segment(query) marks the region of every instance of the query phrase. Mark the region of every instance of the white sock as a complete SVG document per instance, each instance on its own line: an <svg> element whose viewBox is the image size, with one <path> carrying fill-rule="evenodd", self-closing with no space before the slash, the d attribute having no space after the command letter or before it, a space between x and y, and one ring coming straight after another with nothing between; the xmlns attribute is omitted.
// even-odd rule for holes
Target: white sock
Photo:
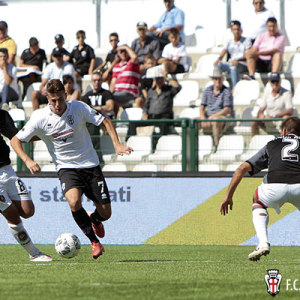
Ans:
<svg viewBox="0 0 300 300"><path fill-rule="evenodd" d="M22 221L20 223L16 225L10 224L8 224L11 232L14 237L19 244L28 252L30 256L34 256L38 254L40 252L39 251L33 244L27 232L23 226Z"/></svg>
<svg viewBox="0 0 300 300"><path fill-rule="evenodd" d="M261 245L265 243L268 243L267 230L268 223L269 219L268 211L259 204L255 203L252 207L253 221L254 226L259 243L258 245Z"/></svg>

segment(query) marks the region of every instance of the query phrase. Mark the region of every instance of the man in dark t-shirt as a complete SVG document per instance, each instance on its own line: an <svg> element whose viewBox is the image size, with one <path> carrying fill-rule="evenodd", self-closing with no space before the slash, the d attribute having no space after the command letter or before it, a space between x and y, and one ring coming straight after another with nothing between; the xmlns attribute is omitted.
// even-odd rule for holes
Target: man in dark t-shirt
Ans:
<svg viewBox="0 0 300 300"><path fill-rule="evenodd" d="M246 173L253 175L264 169L269 169L265 177L263 182L256 190L253 197L253 205L252 207L253 221L259 243L256 249L248 255L249 260L256 261L262 256L270 253L270 246L267 235L268 215L267 208L274 208L279 215L280 207L287 202L291 203L300 210L300 146L300 119L297 117L290 117L283 121L281 128L281 137L269 142L255 155L239 166L233 176L227 192L222 202L220 210L221 214L226 215L228 212L228 205L232 210L233 202L232 197L240 181Z"/></svg>
<svg viewBox="0 0 300 300"><path fill-rule="evenodd" d="M19 66L21 67L28 68L32 69L32 73L31 71L27 76L20 77L19 79L23 84L23 93L22 98L24 98L26 94L28 88L32 83L41 81L41 72L43 69L43 63L47 63L47 59L46 54L44 50L39 48L39 44L38 40L34 37L32 37L29 41L29 48L26 49L22 52Z"/></svg>
<svg viewBox="0 0 300 300"><path fill-rule="evenodd" d="M23 225L21 218L30 218L34 213L34 206L29 193L24 183L16 174L10 164L11 162L9 157L10 149L7 145L2 136L3 135L9 139L11 139L18 131L14 124L14 122L7 111L0 109L0 212L6 219L11 233L19 244L28 252L30 261L39 262L47 262L52 261L51 257L39 251L33 244L29 235Z"/></svg>
<svg viewBox="0 0 300 300"><path fill-rule="evenodd" d="M95 110L99 111L102 115L110 117L112 120L114 117L114 100L113 96L111 92L102 88L102 72L94 72L91 77L91 84L93 89L85 94L85 95L81 97L81 101L82 101L94 108ZM98 157L100 161L100 165L103 166L104 162L100 150L99 127L94 125L90 123L87 123L87 128L91 136L94 148L96 149Z"/></svg>

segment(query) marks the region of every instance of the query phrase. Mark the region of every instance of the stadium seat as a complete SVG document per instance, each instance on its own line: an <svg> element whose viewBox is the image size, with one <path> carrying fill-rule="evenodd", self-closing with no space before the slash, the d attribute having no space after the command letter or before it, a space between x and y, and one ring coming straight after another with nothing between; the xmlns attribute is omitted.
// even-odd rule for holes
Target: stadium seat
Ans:
<svg viewBox="0 0 300 300"><path fill-rule="evenodd" d="M248 106L250 105L252 101L256 100L259 96L260 92L260 89L259 82L255 80L242 80L238 82L237 83L234 89L233 96L233 101L234 105Z"/></svg>
<svg viewBox="0 0 300 300"><path fill-rule="evenodd" d="M296 105L300 105L300 82L299 82L296 87L293 99L293 104Z"/></svg>
<svg viewBox="0 0 300 300"><path fill-rule="evenodd" d="M49 153L45 143L42 141L35 141L33 147L34 150L33 153L34 160L41 163L42 162L44 162L48 164L51 160L52 162L52 158Z"/></svg>
<svg viewBox="0 0 300 300"><path fill-rule="evenodd" d="M211 154L213 145L213 141L212 136L208 135L201 135L199 136L198 137L198 159L199 161L204 159L204 156Z"/></svg>
<svg viewBox="0 0 300 300"><path fill-rule="evenodd" d="M126 172L127 170L127 166L125 164L119 163L117 164L108 164L104 166L103 165L102 171L107 172Z"/></svg>
<svg viewBox="0 0 300 300"><path fill-rule="evenodd" d="M163 171L168 172L181 172L182 170L182 165L180 164L168 164L164 166Z"/></svg>
<svg viewBox="0 0 300 300"><path fill-rule="evenodd" d="M143 112L143 109L141 108L127 108L123 110L120 116L120 120L141 120ZM116 130L118 134L126 134L128 129L128 123L126 122L127 123L119 122L121 123L117 123L117 125Z"/></svg>
<svg viewBox="0 0 300 300"><path fill-rule="evenodd" d="M251 138L248 148L247 146L247 151L241 155L240 160L243 161L247 160L255 154L270 141L274 139L276 137L273 135L256 135Z"/></svg>
<svg viewBox="0 0 300 300"><path fill-rule="evenodd" d="M157 168L158 169L156 164L144 163L140 163L142 164L138 164L134 166L133 171L134 172L157 172Z"/></svg>
<svg viewBox="0 0 300 300"><path fill-rule="evenodd" d="M122 111L120 118L122 120L141 120L143 112L143 109L141 108L126 108L126 109Z"/></svg>
<svg viewBox="0 0 300 300"><path fill-rule="evenodd" d="M117 155L113 146L112 140L111 140L110 136L106 135L102 135L101 137L100 135L100 147L102 155L102 157L105 162L109 162L113 160Z"/></svg>
<svg viewBox="0 0 300 300"><path fill-rule="evenodd" d="M232 161L236 160L237 156L238 156L243 153L244 149L244 140L243 136L239 135L225 135L220 138L219 144L216 153L211 154L209 157L209 161L219 162L228 161Z"/></svg>
<svg viewBox="0 0 300 300"><path fill-rule="evenodd" d="M134 151L129 155L118 156L116 161L141 161L141 160L152 152L152 144L151 137L149 136L130 136L127 142L127 146L131 147Z"/></svg>
<svg viewBox="0 0 300 300"><path fill-rule="evenodd" d="M251 122L238 122L240 123L235 126L234 125L233 131L238 134L242 134L247 133L247 134L251 133ZM248 107L244 109L242 113L241 119L252 119L253 117L253 113L256 108L257 107ZM257 112L256 113L257 115Z"/></svg>
<svg viewBox="0 0 300 300"><path fill-rule="evenodd" d="M217 59L220 56L217 54L207 54L200 57L200 58L197 63L197 66L195 71L189 74L188 78L191 79L205 79L209 77L210 74L211 76L214 67L213 64Z"/></svg>
<svg viewBox="0 0 300 300"><path fill-rule="evenodd" d="M285 73L289 73L292 77L300 77L300 53L295 53L291 58L289 61L289 66L288 64L287 72Z"/></svg>
<svg viewBox="0 0 300 300"><path fill-rule="evenodd" d="M179 117L181 119L194 119L198 117L199 117L200 114L199 107L189 107L184 109L180 112Z"/></svg>
<svg viewBox="0 0 300 300"><path fill-rule="evenodd" d="M195 49L196 49L198 53L206 53L208 49L209 49L215 46L215 36L209 28L205 28L198 26L197 26L195 31L196 43Z"/></svg>
<svg viewBox="0 0 300 300"><path fill-rule="evenodd" d="M13 108L8 111L10 115L14 121L25 121L25 111L22 109L17 108Z"/></svg>
<svg viewBox="0 0 300 300"><path fill-rule="evenodd" d="M159 138L156 148L155 152L154 153L149 155L148 158L149 161L172 161L177 155L181 154L181 137L177 135L167 135Z"/></svg>
<svg viewBox="0 0 300 300"><path fill-rule="evenodd" d="M195 100L198 99L199 93L199 85L197 81L189 80L185 80L187 81L180 81L180 84L182 88L178 94L174 97L174 100L173 105L176 106L189 106L190 102Z"/></svg>
<svg viewBox="0 0 300 300"><path fill-rule="evenodd" d="M53 163L51 164L46 164L41 167L41 171L45 172L49 172L56 171L56 168L54 164Z"/></svg>
<svg viewBox="0 0 300 300"><path fill-rule="evenodd" d="M199 164L198 167L198 171L203 172L219 172L220 170L220 168L218 164Z"/></svg>
<svg viewBox="0 0 300 300"><path fill-rule="evenodd" d="M32 108L32 103L31 98L33 90L34 91L39 91L41 83L42 82L34 82L36 83L32 83L28 88L24 99L22 103L22 104L24 108Z"/></svg>

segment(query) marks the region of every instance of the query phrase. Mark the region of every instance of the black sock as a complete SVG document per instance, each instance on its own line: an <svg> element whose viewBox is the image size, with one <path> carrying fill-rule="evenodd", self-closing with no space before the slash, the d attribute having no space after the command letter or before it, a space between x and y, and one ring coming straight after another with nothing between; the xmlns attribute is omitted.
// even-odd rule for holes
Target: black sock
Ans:
<svg viewBox="0 0 300 300"><path fill-rule="evenodd" d="M83 232L89 239L92 242L99 242L92 228L91 221L88 215L84 209L85 208L80 208L80 209L72 213L74 219L77 224Z"/></svg>
<svg viewBox="0 0 300 300"><path fill-rule="evenodd" d="M91 219L93 223L97 225L101 222L107 220L107 219L102 217L98 212L96 208L95 210L91 215Z"/></svg>

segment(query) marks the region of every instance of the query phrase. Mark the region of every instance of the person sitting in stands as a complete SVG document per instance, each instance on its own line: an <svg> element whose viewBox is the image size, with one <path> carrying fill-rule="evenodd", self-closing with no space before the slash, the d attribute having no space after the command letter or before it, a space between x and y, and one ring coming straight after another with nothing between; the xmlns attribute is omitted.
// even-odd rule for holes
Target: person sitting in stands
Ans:
<svg viewBox="0 0 300 300"><path fill-rule="evenodd" d="M66 99L67 103L69 101L76 100L80 100L81 94L82 93L78 90L74 88L74 79L71 75L67 74L68 75L63 75L63 85L64 85L67 96Z"/></svg>
<svg viewBox="0 0 300 300"><path fill-rule="evenodd" d="M29 48L26 49L22 52L19 65L20 67L29 68L36 70L40 72L43 70L43 65L47 63L47 59L45 51L39 47L39 42L36 37L31 37L29 41ZM19 78L19 79L23 84L23 93L22 98L24 99L25 96L28 88L32 83L41 81L41 76L34 72L32 72L27 75Z"/></svg>
<svg viewBox="0 0 300 300"><path fill-rule="evenodd" d="M282 118L286 118L292 116L294 112L291 92L287 90L281 86L281 79L279 73L271 73L269 76L269 81L271 88L266 88L264 95L260 104L260 108L256 117L257 118L261 119ZM251 122L251 127L252 135L259 134L259 128L263 128L267 133L278 133L275 122L269 121L267 122Z"/></svg>
<svg viewBox="0 0 300 300"><path fill-rule="evenodd" d="M48 104L48 100L46 96L47 95L46 88L47 82L52 79L56 79L63 80L63 76L68 74L72 76L74 80L76 89L75 72L73 65L68 62L64 62L63 55L60 50L58 50L53 52L52 58L55 62L50 63L45 69L42 75L42 80L39 91L32 91L32 106L33 110L38 109L41 104Z"/></svg>
<svg viewBox="0 0 300 300"><path fill-rule="evenodd" d="M109 35L109 41L112 47L112 48L108 53L103 63L94 70L94 72L98 71L102 71L100 72L103 73L102 78L103 82L107 81L109 85L110 85L112 77L112 70L115 65L121 60L119 59L117 51L119 39L118 33L114 32Z"/></svg>
<svg viewBox="0 0 300 300"><path fill-rule="evenodd" d="M254 75L255 71L262 73L275 72L279 73L282 67L284 50L285 46L285 37L279 32L276 18L272 17L267 20L267 31L259 35L255 41L253 46L245 52L249 74L244 78L249 80L254 79Z"/></svg>
<svg viewBox="0 0 300 300"><path fill-rule="evenodd" d="M58 51L62 53L64 61L72 63L72 60L70 58L70 53L63 47L65 40L64 41L64 36L62 34L58 34L54 36L56 46L52 51L51 56L51 60L49 61L53 62L53 61L52 57L54 52L58 52Z"/></svg>
<svg viewBox="0 0 300 300"><path fill-rule="evenodd" d="M165 76L167 76L167 74L174 74L188 72L188 67L186 51L185 46L181 41L180 43L180 36L179 32L177 28L172 28L170 31L169 35L169 39L170 43L165 46L162 53L162 58L158 59L158 64L163 64L164 66L165 72Z"/></svg>
<svg viewBox="0 0 300 300"><path fill-rule="evenodd" d="M77 39L78 41L78 45L74 47L71 53L70 54L70 58L74 61L74 65L76 78L81 78L85 75L88 74L92 74L95 64L95 56L93 48L84 42L86 37L85 33L83 30L79 30L76 34Z"/></svg>
<svg viewBox="0 0 300 300"><path fill-rule="evenodd" d="M204 90L200 107L200 120L209 120L230 118L234 118L233 103L233 98L231 90L224 85L223 86L224 77L221 70L217 67L213 69L213 73L210 77L212 78L213 84ZM220 138L229 125L229 122L208 122L204 121L200 123L202 128L203 128L204 132L210 134L212 131L214 142L214 148L216 149L219 143Z"/></svg>
<svg viewBox="0 0 300 300"><path fill-rule="evenodd" d="M137 54L140 63L140 67L142 70L144 66L144 62L146 55L151 54L152 54L156 61L161 57L161 54L160 45L157 39L154 39L154 38L147 35L147 24L144 22L138 22L136 27L139 38L135 39L132 43L131 49Z"/></svg>

